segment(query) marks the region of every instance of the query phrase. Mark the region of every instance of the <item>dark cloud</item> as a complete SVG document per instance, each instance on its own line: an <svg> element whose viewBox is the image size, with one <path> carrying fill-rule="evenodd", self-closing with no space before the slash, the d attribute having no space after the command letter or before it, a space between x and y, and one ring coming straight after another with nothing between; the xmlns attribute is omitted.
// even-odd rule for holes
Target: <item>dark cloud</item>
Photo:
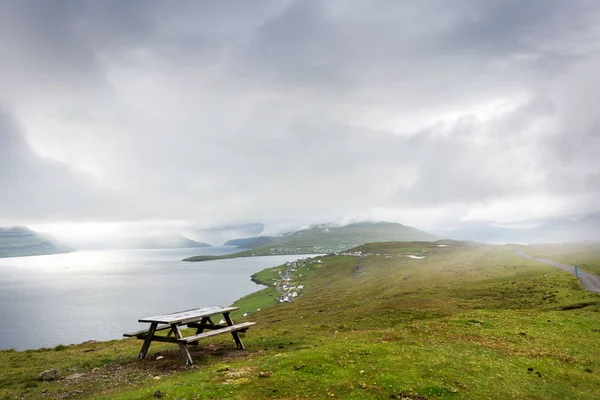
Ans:
<svg viewBox="0 0 600 400"><path fill-rule="evenodd" d="M430 226L471 221L512 222L598 211L599 122L595 108L600 31L598 25L599 7L593 1L422 1L417 3L390 1L219 1L108 1L10 1L0 4L0 69L0 99L11 111L0 132L2 176L8 183L0 221L12 219L96 220L185 221L205 227L261 221L275 227L358 215L390 218ZM34 194L53 193L45 202Z"/></svg>

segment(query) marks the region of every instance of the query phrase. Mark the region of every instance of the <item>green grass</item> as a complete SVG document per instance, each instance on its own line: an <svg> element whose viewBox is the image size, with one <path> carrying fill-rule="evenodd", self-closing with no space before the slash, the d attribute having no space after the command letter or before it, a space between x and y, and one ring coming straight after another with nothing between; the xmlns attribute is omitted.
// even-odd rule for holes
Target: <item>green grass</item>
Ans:
<svg viewBox="0 0 600 400"><path fill-rule="evenodd" d="M151 399L157 390L172 399L204 399L329 398L352 399L422 398L433 399L596 399L600 383L600 296L581 289L574 277L557 269L515 256L514 247L473 246L454 243L450 248L438 248L436 244L384 243L363 246L364 257L342 256L322 256L323 264L308 262L296 271L291 279L306 286L294 303L280 304L272 301L278 294L272 285L237 302L241 312L251 312L246 319L234 314L234 321L251 320L259 323L244 336L247 352L239 352L225 335L206 341L191 352L197 367L184 368L175 345L152 345L148 359L141 363L135 359L141 343L132 339L27 352L0 351L0 363L5 366L0 381L0 398L57 398L71 394L71 398L118 399ZM37 383L35 375L53 366L63 378L78 371L85 374L80 380ZM255 280L268 283L278 276L282 266L256 273ZM419 249L426 258L416 261L405 256ZM271 374L260 378L260 372Z"/></svg>
<svg viewBox="0 0 600 400"><path fill-rule="evenodd" d="M543 245L531 245L523 247L524 252L532 256L545 258L566 264L572 265L576 265L580 268L586 271L600 276L600 244L597 242L584 242L580 243L551 244Z"/></svg>
<svg viewBox="0 0 600 400"><path fill-rule="evenodd" d="M214 256L206 255L190 257L183 260L196 262L232 258L258 256L290 254L327 254L339 252L358 246L365 243L378 242L389 240L400 241L432 241L441 239L440 237L421 231L415 228L396 223L378 222L363 222L340 226L315 226L283 236L251 238L243 239L239 243L252 249L231 254ZM446 242L441 240L437 243Z"/></svg>

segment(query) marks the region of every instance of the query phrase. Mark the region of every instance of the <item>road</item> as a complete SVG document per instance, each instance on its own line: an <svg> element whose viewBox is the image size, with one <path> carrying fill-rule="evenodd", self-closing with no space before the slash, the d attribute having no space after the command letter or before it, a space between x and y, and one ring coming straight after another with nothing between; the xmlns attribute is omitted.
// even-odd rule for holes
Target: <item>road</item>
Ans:
<svg viewBox="0 0 600 400"><path fill-rule="evenodd" d="M593 292L600 293L600 277L589 273L584 271L579 268L579 279L584 289L588 290ZM535 258L528 255L519 250L515 252L520 256L526 259L534 260L545 264L550 265L570 273L574 275L575 271L574 266L570 265L563 264L541 258Z"/></svg>

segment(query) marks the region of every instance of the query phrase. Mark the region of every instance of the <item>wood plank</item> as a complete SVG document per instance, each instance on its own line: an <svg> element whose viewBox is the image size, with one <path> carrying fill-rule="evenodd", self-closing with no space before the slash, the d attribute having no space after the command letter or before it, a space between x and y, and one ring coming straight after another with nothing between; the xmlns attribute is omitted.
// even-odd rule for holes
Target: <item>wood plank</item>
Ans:
<svg viewBox="0 0 600 400"><path fill-rule="evenodd" d="M142 361L144 359L150 346L152 340L156 329L158 324L156 323L152 323L149 329L148 334L145 335L144 343L143 344L140 352L139 357Z"/></svg>
<svg viewBox="0 0 600 400"><path fill-rule="evenodd" d="M133 337L144 336L148 333L149 329L149 328L142 330L123 334L124 337ZM159 331L172 328L171 327L171 325L158 325L156 329L154 330Z"/></svg>
<svg viewBox="0 0 600 400"><path fill-rule="evenodd" d="M187 324L188 329L189 328L193 328L212 329L216 329L225 328L229 325L212 324L214 325L199 323L192 322Z"/></svg>
<svg viewBox="0 0 600 400"><path fill-rule="evenodd" d="M156 335L152 337L152 342L160 342L173 343L177 344L179 343L177 338L175 337L173 337L157 336Z"/></svg>
<svg viewBox="0 0 600 400"><path fill-rule="evenodd" d="M190 366L193 365L193 361L186 345L187 344L179 341L184 338L179 328L176 324L172 324L172 329L178 341L178 344L186 365Z"/></svg>
<svg viewBox="0 0 600 400"><path fill-rule="evenodd" d="M227 313L240 309L237 307L210 307L206 308L202 308L189 310L163 315L142 318L138 320L139 322L152 323L154 322L164 324L185 324L189 322L197 321L204 317L222 313Z"/></svg>
<svg viewBox="0 0 600 400"><path fill-rule="evenodd" d="M232 330L231 333L237 348L240 350L245 350L245 348L243 343L240 337L238 332L236 330ZM234 326L234 324L232 320L229 312L225 312L227 313L223 313L224 318L228 326Z"/></svg>
<svg viewBox="0 0 600 400"><path fill-rule="evenodd" d="M181 343L187 343L196 342L200 339L218 335L220 334L236 332L249 329L252 326L256 324L256 322L246 322L239 324L230 326L223 328L205 332L192 336L182 338L178 340Z"/></svg>

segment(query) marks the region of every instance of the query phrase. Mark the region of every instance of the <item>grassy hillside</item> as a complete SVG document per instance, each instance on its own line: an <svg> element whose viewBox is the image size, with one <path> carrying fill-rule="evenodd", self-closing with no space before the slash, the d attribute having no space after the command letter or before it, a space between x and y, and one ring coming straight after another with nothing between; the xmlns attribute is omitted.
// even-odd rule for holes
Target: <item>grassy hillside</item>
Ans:
<svg viewBox="0 0 600 400"><path fill-rule="evenodd" d="M0 257L11 257L41 255L63 253L71 251L69 248L56 242L52 238L45 236L23 227L15 227L7 229L0 227Z"/></svg>
<svg viewBox="0 0 600 400"><path fill-rule="evenodd" d="M204 261L218 259L244 257L262 255L297 254L318 254L331 253L345 250L365 243L391 241L433 241L441 239L440 237L424 232L412 227L396 223L382 222L362 222L343 226L321 225L298 231L289 235L274 237L262 236L254 238L247 238L232 240L225 243L229 245L238 245L242 247L251 248L251 250L231 254L223 256L200 256L187 258L183 261Z"/></svg>
<svg viewBox="0 0 600 400"><path fill-rule="evenodd" d="M523 246L523 251L527 254L536 257L540 257L571 265L576 265L580 268L596 275L600 275L600 242L580 242L581 243L545 244Z"/></svg>
<svg viewBox="0 0 600 400"><path fill-rule="evenodd" d="M0 377L0 398L150 399L159 390L164 398L199 399L337 398L342 399L596 399L600 385L600 296L582 290L573 276L551 267L515 256L515 247L476 246L450 242L439 244L413 242L370 244L339 254L265 270L253 277L271 285L236 302L241 308L233 320L259 322L244 336L247 352L237 351L231 339L223 335L207 340L191 352L198 365L190 370L183 365L177 346L153 344L144 363L136 359L141 343L133 339L23 352L0 351L3 373ZM293 303L277 303L280 293L274 285L286 274L300 294ZM49 368L57 368L60 379L53 382L36 382L37 373Z"/></svg>

